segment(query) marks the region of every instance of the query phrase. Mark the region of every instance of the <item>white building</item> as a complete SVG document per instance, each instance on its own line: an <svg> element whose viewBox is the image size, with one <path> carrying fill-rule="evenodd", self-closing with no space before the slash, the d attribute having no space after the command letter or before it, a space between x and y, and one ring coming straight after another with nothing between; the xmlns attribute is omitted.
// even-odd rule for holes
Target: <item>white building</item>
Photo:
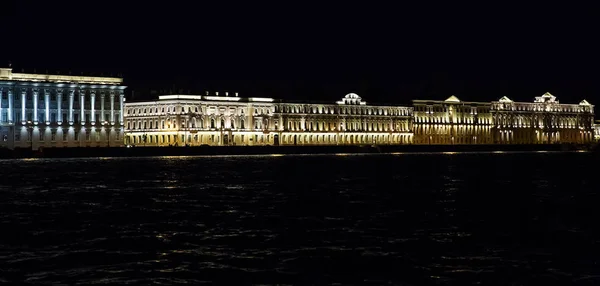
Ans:
<svg viewBox="0 0 600 286"><path fill-rule="evenodd" d="M125 101L124 94L123 78L74 76L39 74L13 73L11 68L0 68L0 147L11 148L30 148L34 149L54 147L78 147L123 146L123 106Z"/></svg>
<svg viewBox="0 0 600 286"><path fill-rule="evenodd" d="M335 103L312 103L286 102L269 98L243 98L233 94L216 95L161 95L157 101L127 102L125 106L125 115L126 143L137 146L202 145L301 145L384 144L407 144L412 142L412 108L399 106L376 106L368 105L357 95L352 93Z"/></svg>

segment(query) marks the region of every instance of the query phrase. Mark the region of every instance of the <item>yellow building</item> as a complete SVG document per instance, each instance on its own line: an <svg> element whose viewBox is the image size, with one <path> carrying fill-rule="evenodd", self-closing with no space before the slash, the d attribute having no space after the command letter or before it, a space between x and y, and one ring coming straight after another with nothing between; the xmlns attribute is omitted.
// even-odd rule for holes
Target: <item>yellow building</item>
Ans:
<svg viewBox="0 0 600 286"><path fill-rule="evenodd" d="M454 95L443 101L429 100L413 100L414 112L414 144L493 144L493 139L492 128L493 124L492 115L490 111L491 104L483 102L469 102L461 101Z"/></svg>
<svg viewBox="0 0 600 286"><path fill-rule="evenodd" d="M125 107L126 143L135 146L234 145L349 145L372 144L410 144L412 140L412 108L401 106L381 106L367 105L360 96L350 93L336 103L312 103L290 102L268 98L244 98L226 93L221 96L217 93L213 95L161 95L157 101L127 102Z"/></svg>
<svg viewBox="0 0 600 286"><path fill-rule="evenodd" d="M492 102L492 111L494 122L494 142L500 144L542 144L565 143L589 143L593 141L594 127L594 106L584 100L577 104L561 104L551 93L547 93L535 98L534 102L514 102L505 96L498 101Z"/></svg>
<svg viewBox="0 0 600 286"><path fill-rule="evenodd" d="M584 100L577 104L561 104L551 93L546 93L541 96L535 98L534 102L515 102L505 96L498 100L490 103L486 102L463 102L453 95L444 101L424 100L414 100L414 120L415 144L539 144L572 143L586 144L593 140L594 128L594 106Z"/></svg>

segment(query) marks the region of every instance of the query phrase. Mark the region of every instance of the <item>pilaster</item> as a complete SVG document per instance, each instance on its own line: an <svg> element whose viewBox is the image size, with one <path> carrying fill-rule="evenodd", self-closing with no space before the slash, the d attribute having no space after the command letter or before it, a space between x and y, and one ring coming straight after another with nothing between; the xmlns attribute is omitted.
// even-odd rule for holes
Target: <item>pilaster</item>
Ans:
<svg viewBox="0 0 600 286"><path fill-rule="evenodd" d="M90 100L91 107L91 124L94 125L95 123L95 90L91 90L90 93L91 102Z"/></svg>
<svg viewBox="0 0 600 286"><path fill-rule="evenodd" d="M49 89L45 89L44 92L45 113L45 119L46 125L50 125L50 96L51 90Z"/></svg>
<svg viewBox="0 0 600 286"><path fill-rule="evenodd" d="M32 89L33 97L33 121L34 125L37 125L38 123L38 105L39 93L39 89L35 88Z"/></svg>
<svg viewBox="0 0 600 286"><path fill-rule="evenodd" d="M23 125L26 123L26 94L27 90L25 88L21 88L21 121Z"/></svg>
<svg viewBox="0 0 600 286"><path fill-rule="evenodd" d="M102 125L104 125L106 120L105 115L105 92L103 91L100 92L101 100L101 107L100 120Z"/></svg>
<svg viewBox="0 0 600 286"><path fill-rule="evenodd" d="M110 93L110 112L110 122L111 126L113 126L115 122L114 109L114 104L115 92L111 90Z"/></svg>
<svg viewBox="0 0 600 286"><path fill-rule="evenodd" d="M68 117L69 125L73 125L73 107L75 92L75 90L71 89L69 89L69 112Z"/></svg>
<svg viewBox="0 0 600 286"><path fill-rule="evenodd" d="M62 117L62 100L63 90L61 89L56 89L57 108L57 121L59 125L61 125L64 119Z"/></svg>
<svg viewBox="0 0 600 286"><path fill-rule="evenodd" d="M86 124L85 119L85 91L84 89L80 89L79 91L80 99L80 123L81 125L85 125Z"/></svg>

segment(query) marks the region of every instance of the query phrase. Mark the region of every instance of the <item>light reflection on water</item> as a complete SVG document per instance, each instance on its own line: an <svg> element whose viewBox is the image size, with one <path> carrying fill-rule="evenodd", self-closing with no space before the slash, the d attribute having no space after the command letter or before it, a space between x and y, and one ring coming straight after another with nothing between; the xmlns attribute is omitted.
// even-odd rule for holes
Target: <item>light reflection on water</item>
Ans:
<svg viewBox="0 0 600 286"><path fill-rule="evenodd" d="M571 284L597 281L599 253L595 246L600 239L600 228L594 220L600 213L597 206L600 202L593 184L594 169L583 167L598 161L587 153L452 153L411 154L308 155L196 156L177 157L9 160L0 161L0 224L5 234L0 237L0 281L8 283L125 283L148 284L155 282L201 284L211 280L229 284L364 284L425 284L444 283L462 284Z"/></svg>

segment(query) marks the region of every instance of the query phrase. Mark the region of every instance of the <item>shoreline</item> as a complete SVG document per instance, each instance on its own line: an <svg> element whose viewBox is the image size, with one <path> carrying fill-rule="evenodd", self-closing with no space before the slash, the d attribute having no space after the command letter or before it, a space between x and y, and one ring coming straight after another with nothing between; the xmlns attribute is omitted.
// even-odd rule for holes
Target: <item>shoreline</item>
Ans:
<svg viewBox="0 0 600 286"><path fill-rule="evenodd" d="M552 151L557 152L580 151L596 151L589 145L539 144L530 145L366 145L358 146L340 145L310 146L205 146L183 147L85 147L63 148L47 148L40 151L35 151L27 149L0 150L0 159L50 158L112 157L145 157L168 156L208 156L231 155L278 155L335 154L375 154L412 153L447 153L451 152L470 153L493 152L545 152Z"/></svg>

